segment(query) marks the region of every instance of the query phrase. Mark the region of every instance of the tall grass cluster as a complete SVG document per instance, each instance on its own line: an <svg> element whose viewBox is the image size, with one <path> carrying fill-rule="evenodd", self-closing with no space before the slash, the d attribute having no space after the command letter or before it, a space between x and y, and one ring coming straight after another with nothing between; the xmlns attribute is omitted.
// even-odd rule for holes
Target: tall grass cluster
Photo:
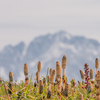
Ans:
<svg viewBox="0 0 100 100"><path fill-rule="evenodd" d="M69 83L68 84L68 79L66 75L65 77L65 71L67 64L67 57L64 55L62 58L62 64L60 64L57 60L56 65L56 70L55 70L51 68L49 69L51 70L47 70L47 75L42 77L40 76L41 68L41 62L39 61L37 65L37 69L36 76L34 79L34 82L32 79L32 75L29 75L28 65L25 62L24 67L24 71L23 73L25 77L24 82L22 79L20 83L18 83L14 81L13 73L11 70L9 73L9 81L4 81L1 77L0 80L0 100L100 100L100 71L98 71L99 63L98 57L97 59L96 57L95 64L96 72L95 79L93 79L94 74L93 73L93 69L89 69L89 66L86 62L84 65L84 71L80 70L80 76L82 80L83 81L78 81L78 83L77 85L75 79L71 79ZM72 75L72 72L71 73Z"/></svg>

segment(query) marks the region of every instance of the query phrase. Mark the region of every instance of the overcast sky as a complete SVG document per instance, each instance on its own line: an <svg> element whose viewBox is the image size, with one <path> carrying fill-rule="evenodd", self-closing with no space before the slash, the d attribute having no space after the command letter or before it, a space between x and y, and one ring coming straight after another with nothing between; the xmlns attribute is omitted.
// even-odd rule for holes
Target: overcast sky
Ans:
<svg viewBox="0 0 100 100"><path fill-rule="evenodd" d="M92 38L97 39L100 43L100 0L0 0L0 50L6 45L10 44L15 45L17 44L21 41L23 41L28 44L31 40L37 36L42 35L49 33L53 33L63 30L67 31L73 35L80 35L84 36L88 38Z"/></svg>

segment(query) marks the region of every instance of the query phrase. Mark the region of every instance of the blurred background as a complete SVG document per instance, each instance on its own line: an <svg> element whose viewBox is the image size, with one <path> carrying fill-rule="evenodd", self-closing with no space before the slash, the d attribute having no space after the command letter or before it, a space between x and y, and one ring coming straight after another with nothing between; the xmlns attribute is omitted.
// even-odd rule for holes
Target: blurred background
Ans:
<svg viewBox="0 0 100 100"><path fill-rule="evenodd" d="M35 77L35 74L37 70L36 66L37 68L38 61L41 61L42 67L41 75L45 75L48 67L52 67L54 70L56 66L56 61L57 61L61 62L63 55L67 55L67 64L66 75L69 79L74 78L77 80L80 80L80 76L79 70L82 69L84 70L84 63L88 63L89 67L94 69L94 74L95 72L95 59L96 57L100 58L100 4L100 0L27 0L16 0L18 1L12 0L1 0L0 3L0 75L3 79L8 80L8 77L9 71L13 71L15 79L15 80L19 80L24 79L24 75L23 71L24 63L27 63L29 67L30 73L31 75L33 72L33 77Z"/></svg>

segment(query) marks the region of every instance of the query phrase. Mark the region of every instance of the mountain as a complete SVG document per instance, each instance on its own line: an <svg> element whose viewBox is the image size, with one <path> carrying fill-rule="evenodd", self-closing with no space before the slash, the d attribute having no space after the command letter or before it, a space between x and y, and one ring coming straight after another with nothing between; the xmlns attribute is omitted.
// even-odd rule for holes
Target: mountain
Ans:
<svg viewBox="0 0 100 100"><path fill-rule="evenodd" d="M0 77L2 77L7 80L8 79L9 71L12 71L14 75L14 79L20 80L24 80L24 72L23 74L24 63L27 63L29 68L29 73L32 74L33 72L33 77L35 77L35 74L37 70L37 67L38 61L41 61L42 69L40 74L42 75L46 75L48 66L50 68L56 69L56 61L59 61L61 65L63 55L66 55L67 59L66 75L68 78L68 80L71 80L73 78L78 81L79 80L81 80L79 71L80 69L84 71L84 64L88 62L89 68L93 68L94 72L94 76L95 74L95 58L99 58L100 60L100 44L97 40L89 39L86 38L82 36L73 36L67 32L63 31L61 31L54 34L49 34L42 36L40 36L36 38L31 41L27 48L26 49L26 45L22 42L15 46L7 45L0 53Z"/></svg>

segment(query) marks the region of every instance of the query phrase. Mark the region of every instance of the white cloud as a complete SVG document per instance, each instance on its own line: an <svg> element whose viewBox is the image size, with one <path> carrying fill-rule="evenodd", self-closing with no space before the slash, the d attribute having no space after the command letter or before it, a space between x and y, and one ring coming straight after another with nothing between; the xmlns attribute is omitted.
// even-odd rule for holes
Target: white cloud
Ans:
<svg viewBox="0 0 100 100"><path fill-rule="evenodd" d="M21 80L24 81L25 79L25 78L24 74L21 70L18 78L17 77L17 82L20 82Z"/></svg>
<svg viewBox="0 0 100 100"><path fill-rule="evenodd" d="M5 45L10 44L14 45L20 42L21 41L23 41L28 44L31 40L37 36L45 34L49 32L53 32L53 33L60 30L64 30L69 32L73 34L74 35L83 35L90 38L94 38L100 41L99 35L100 30L99 25L100 27L100 15L99 11L100 7L100 0L57 0L27 0L15 0L17 1L11 0L1 0L0 3L0 49L2 49Z"/></svg>
<svg viewBox="0 0 100 100"><path fill-rule="evenodd" d="M9 77L6 73L4 67L0 67L0 78L1 76L4 80L8 80L8 76Z"/></svg>

